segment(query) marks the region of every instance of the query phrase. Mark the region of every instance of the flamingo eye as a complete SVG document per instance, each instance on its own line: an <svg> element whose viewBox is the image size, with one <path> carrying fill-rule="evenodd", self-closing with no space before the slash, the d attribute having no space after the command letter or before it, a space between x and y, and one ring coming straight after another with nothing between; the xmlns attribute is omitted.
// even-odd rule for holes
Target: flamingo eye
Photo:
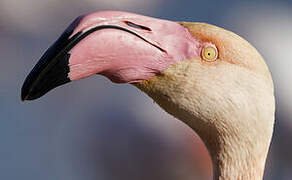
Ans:
<svg viewBox="0 0 292 180"><path fill-rule="evenodd" d="M205 45L207 46L203 47L201 54L202 58L207 61L215 61L217 59L218 55L218 51L216 47L217 46L211 45Z"/></svg>

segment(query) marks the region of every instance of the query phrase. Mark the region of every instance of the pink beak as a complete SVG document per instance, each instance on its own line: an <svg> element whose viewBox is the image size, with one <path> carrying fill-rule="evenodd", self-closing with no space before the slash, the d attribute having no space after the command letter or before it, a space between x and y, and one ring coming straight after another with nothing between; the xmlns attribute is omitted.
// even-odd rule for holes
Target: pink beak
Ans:
<svg viewBox="0 0 292 180"><path fill-rule="evenodd" d="M194 39L186 28L175 22L168 21L125 12L121 12L105 11L78 17L65 31L57 41L49 48L36 65L26 79L22 88L22 100L32 100L40 97L52 89L65 83L87 77L94 74L101 74L107 77L114 82L121 83L131 83L146 80L158 74L169 67L170 65L179 61L199 56L200 48L200 43Z"/></svg>

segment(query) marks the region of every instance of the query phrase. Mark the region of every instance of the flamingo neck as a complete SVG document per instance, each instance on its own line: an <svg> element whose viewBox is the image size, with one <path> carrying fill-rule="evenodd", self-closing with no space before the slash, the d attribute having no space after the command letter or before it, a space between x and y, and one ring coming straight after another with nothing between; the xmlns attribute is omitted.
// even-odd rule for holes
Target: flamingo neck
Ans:
<svg viewBox="0 0 292 180"><path fill-rule="evenodd" d="M259 180L263 179L266 158L269 150L271 136L262 132L258 134L253 134L252 132L241 134L237 132L233 133L229 131L225 131L220 127L204 127L205 125L198 125L198 119L196 118L190 121L186 121L186 119L181 119L190 127L200 136L207 148L211 157L213 166L213 180ZM228 130L232 129L232 127L229 127ZM239 121L234 120L235 123ZM255 130L256 133L260 131Z"/></svg>
<svg viewBox="0 0 292 180"><path fill-rule="evenodd" d="M175 64L159 75L154 77L149 80L134 84L140 89L150 96L155 102L167 112L186 124L196 132L205 144L211 156L213 162L214 176L214 180L257 180L262 179L264 171L265 162L272 137L274 121L275 103L273 92L273 84L271 79L242 67L222 62L216 66L211 66L201 65L200 61L192 60L186 60Z"/></svg>
<svg viewBox="0 0 292 180"><path fill-rule="evenodd" d="M213 174L214 180L231 180L235 179L242 180L261 180L263 177L267 152L267 150L251 149L253 148L247 144L243 145L237 144L230 141L221 141L223 142L219 147L215 148L214 146L212 150L208 148L213 162L213 169L214 173Z"/></svg>
<svg viewBox="0 0 292 180"><path fill-rule="evenodd" d="M257 164L253 165L249 164L250 165L247 165L246 171L244 171L241 165L235 160L232 162L227 162L231 160L223 159L218 159L215 165L214 170L214 180L231 180L235 179L242 180L262 180L263 178L264 168Z"/></svg>

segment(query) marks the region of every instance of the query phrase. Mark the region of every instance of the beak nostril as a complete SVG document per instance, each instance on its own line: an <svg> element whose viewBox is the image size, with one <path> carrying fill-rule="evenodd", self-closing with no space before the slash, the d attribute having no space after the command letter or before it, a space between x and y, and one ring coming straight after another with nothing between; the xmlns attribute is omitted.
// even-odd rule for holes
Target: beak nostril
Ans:
<svg viewBox="0 0 292 180"><path fill-rule="evenodd" d="M131 27L138 29L144 30L151 31L151 29L145 26L140 25L133 23L129 21L124 21L124 23Z"/></svg>

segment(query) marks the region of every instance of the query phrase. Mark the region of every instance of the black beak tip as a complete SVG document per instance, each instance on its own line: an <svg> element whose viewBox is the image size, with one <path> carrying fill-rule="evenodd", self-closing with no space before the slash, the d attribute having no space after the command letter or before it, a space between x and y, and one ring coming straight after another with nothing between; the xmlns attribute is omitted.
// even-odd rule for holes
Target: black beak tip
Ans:
<svg viewBox="0 0 292 180"><path fill-rule="evenodd" d="M27 101L29 97L29 93L27 88L25 87L27 86L25 81L21 89L21 100L23 103L26 99Z"/></svg>
<svg viewBox="0 0 292 180"><path fill-rule="evenodd" d="M23 102L28 100L32 100L37 99L32 97L27 93L24 93L26 92L22 90L21 97L21 101Z"/></svg>
<svg viewBox="0 0 292 180"><path fill-rule="evenodd" d="M81 34L82 36L82 32L77 32L74 36L70 38L75 28L79 23L82 19L82 17L79 17L68 27L60 37L44 54L29 74L25 80L21 90L21 101L29 100L33 100L38 98L42 96L48 92L52 89L63 84L67 83L71 81L68 76L69 70L70 72L69 66L69 62L70 54L67 52L71 49L82 39Z"/></svg>
<svg viewBox="0 0 292 180"><path fill-rule="evenodd" d="M68 54L66 48L68 43L75 39L66 39L71 34L66 32L50 47L40 59L39 61L32 70L27 77L24 82L21 91L21 101L29 100L33 100L38 98L42 96L52 89L66 83L71 81L68 76L69 70L69 62L70 54Z"/></svg>
<svg viewBox="0 0 292 180"><path fill-rule="evenodd" d="M27 83L27 80L26 80L23 85L21 89L21 101L23 102L27 100L32 100L37 98L33 98L30 93L29 87Z"/></svg>
<svg viewBox="0 0 292 180"><path fill-rule="evenodd" d="M27 96L23 97L21 97L21 102L25 102L23 101L29 100Z"/></svg>
<svg viewBox="0 0 292 180"><path fill-rule="evenodd" d="M21 100L23 103L26 99L27 101L27 96L23 94L21 94Z"/></svg>
<svg viewBox="0 0 292 180"><path fill-rule="evenodd" d="M38 63L33 69L30 73L25 80L21 89L21 100L22 102L26 100L33 100L38 98L44 95L52 89L66 83L70 82L70 80L68 76L69 70L68 62L70 55L66 53L64 56L60 56L55 63L51 61L55 59L50 59L49 58L48 63L43 63L43 61L39 61Z"/></svg>
<svg viewBox="0 0 292 180"><path fill-rule="evenodd" d="M64 63L57 63L57 66L54 66L53 70L52 70L48 72L43 75L35 74L33 72L28 76L23 85L21 91L21 101L23 102L27 100L34 100L39 98L54 88L67 83L71 81L68 77L69 67L68 67L65 59L60 60L66 62ZM36 80L36 77L39 77L39 80Z"/></svg>

